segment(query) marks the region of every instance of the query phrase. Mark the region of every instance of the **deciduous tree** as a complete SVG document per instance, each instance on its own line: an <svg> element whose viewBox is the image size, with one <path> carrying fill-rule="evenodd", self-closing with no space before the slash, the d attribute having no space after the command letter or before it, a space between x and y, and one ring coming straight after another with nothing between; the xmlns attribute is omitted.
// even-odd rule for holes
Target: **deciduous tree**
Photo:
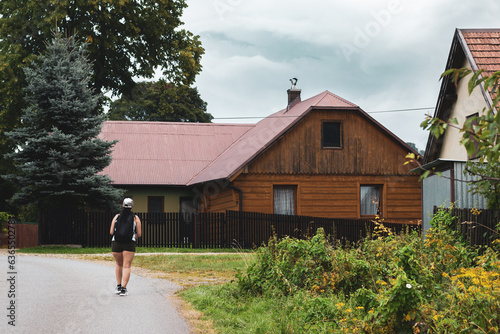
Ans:
<svg viewBox="0 0 500 334"><path fill-rule="evenodd" d="M10 68L19 66L44 50L46 42L51 39L51 32L56 27L71 35L76 36L78 42L88 41L88 57L93 67L91 83L96 90L108 89L116 93L129 93L134 87L134 77L152 77L157 69L161 69L169 82L182 85L190 85L195 82L195 77L201 70L200 60L204 52L198 37L186 30L180 28L183 23L180 18L187 5L185 0L149 0L145 1L133 0L53 0L49 1L33 0L3 0L0 4L0 54L5 55L12 54L8 60Z"/></svg>
<svg viewBox="0 0 500 334"><path fill-rule="evenodd" d="M213 119L212 115L206 112L207 104L201 98L196 88L192 88L184 86L176 86L161 80L157 82L143 82L138 84L133 94L129 97L123 97L111 103L110 109L108 113L108 119L113 120L155 121L186 122L209 122Z"/></svg>
<svg viewBox="0 0 500 334"><path fill-rule="evenodd" d="M46 45L52 38L52 31L55 29L75 37L77 42L88 42L88 58L92 66L90 85L98 92L110 91L116 96L130 96L137 77L150 78L159 69L168 81L177 85L189 86L193 84L196 76L201 70L201 58L204 52L199 37L182 28L181 16L187 5L185 0L12 0L1 0L0 5L0 174L12 173L12 163L4 158L4 154L14 151L14 145L4 134L19 126L21 112L26 106L23 90L26 84L23 68L27 66L45 49ZM0 197L11 193L9 186L0 179ZM0 209L7 210L3 205L4 201L0 201Z"/></svg>
<svg viewBox="0 0 500 334"><path fill-rule="evenodd" d="M472 184L471 191L482 195L487 199L489 208L500 208L500 116L498 112L500 104L500 71L486 76L483 69L473 72L468 68L447 70L442 76L452 75L456 85L461 80L471 75L468 84L469 95L477 87L481 85L492 97L492 106L479 112L477 116L468 118L460 127L456 119L446 121L428 116L422 123L421 127L428 130L437 138L442 135L448 127L457 127L463 135L460 142L466 149L469 156L477 157L477 161L468 161L465 172L477 177ZM428 176L433 171L429 170L424 172L423 177ZM415 157L409 156L411 160Z"/></svg>

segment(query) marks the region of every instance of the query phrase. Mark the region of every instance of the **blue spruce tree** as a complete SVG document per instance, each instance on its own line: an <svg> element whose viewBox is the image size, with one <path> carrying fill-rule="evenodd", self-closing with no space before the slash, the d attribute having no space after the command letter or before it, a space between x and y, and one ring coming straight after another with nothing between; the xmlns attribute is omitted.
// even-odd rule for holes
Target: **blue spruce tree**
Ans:
<svg viewBox="0 0 500 334"><path fill-rule="evenodd" d="M86 56L86 47L76 43L73 38L65 38L57 34L44 52L25 73L28 83L26 90L29 107L24 110L21 119L22 125L7 135L17 143L18 149L6 157L13 159L18 172L3 176L15 185L17 190L11 200L14 205L31 205L39 207L78 207L109 208L117 204L123 192L113 187L112 182L107 176L99 174L111 161L110 153L115 142L108 142L98 138L105 118L102 111L102 96L93 92L89 87L92 68Z"/></svg>

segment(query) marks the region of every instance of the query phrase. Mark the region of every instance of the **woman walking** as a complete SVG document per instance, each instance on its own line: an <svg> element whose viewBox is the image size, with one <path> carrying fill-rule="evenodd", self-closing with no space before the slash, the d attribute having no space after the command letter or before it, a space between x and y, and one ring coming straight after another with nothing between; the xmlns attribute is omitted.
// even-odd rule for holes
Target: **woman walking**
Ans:
<svg viewBox="0 0 500 334"><path fill-rule="evenodd" d="M110 234L113 235L112 242L112 253L116 263L115 272L117 283L115 293L124 296L128 295L127 285L130 278L131 268L131 264L135 254L136 248L136 243L139 237L141 237L141 220L131 211L133 206L133 200L130 198L125 198L122 207L122 211L113 218L110 229Z"/></svg>

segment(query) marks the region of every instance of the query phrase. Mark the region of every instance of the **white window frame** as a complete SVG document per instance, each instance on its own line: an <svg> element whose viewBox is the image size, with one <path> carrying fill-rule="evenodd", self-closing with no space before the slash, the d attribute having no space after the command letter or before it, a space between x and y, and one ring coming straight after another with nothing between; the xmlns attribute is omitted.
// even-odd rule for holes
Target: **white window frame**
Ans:
<svg viewBox="0 0 500 334"><path fill-rule="evenodd" d="M370 216L381 215L382 211L382 194L383 186L378 184L360 184L360 216Z"/></svg>
<svg viewBox="0 0 500 334"><path fill-rule="evenodd" d="M296 192L297 186L293 185L273 185L273 210L274 214L295 215L296 209Z"/></svg>

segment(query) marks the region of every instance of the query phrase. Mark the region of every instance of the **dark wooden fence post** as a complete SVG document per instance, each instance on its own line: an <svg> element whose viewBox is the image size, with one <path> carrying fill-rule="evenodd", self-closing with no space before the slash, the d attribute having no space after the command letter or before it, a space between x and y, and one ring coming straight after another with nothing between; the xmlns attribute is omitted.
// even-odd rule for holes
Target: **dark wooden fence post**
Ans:
<svg viewBox="0 0 500 334"><path fill-rule="evenodd" d="M45 225L44 222L44 214L41 208L39 208L38 211L38 220L37 218L38 224L38 246L42 245L43 239L43 230Z"/></svg>
<svg viewBox="0 0 500 334"><path fill-rule="evenodd" d="M193 214L193 224L194 234L193 232L194 237L193 248L198 248L198 222L200 219L199 214Z"/></svg>
<svg viewBox="0 0 500 334"><path fill-rule="evenodd" d="M238 242L244 249L245 245L244 232L242 216L242 211L238 211Z"/></svg>

